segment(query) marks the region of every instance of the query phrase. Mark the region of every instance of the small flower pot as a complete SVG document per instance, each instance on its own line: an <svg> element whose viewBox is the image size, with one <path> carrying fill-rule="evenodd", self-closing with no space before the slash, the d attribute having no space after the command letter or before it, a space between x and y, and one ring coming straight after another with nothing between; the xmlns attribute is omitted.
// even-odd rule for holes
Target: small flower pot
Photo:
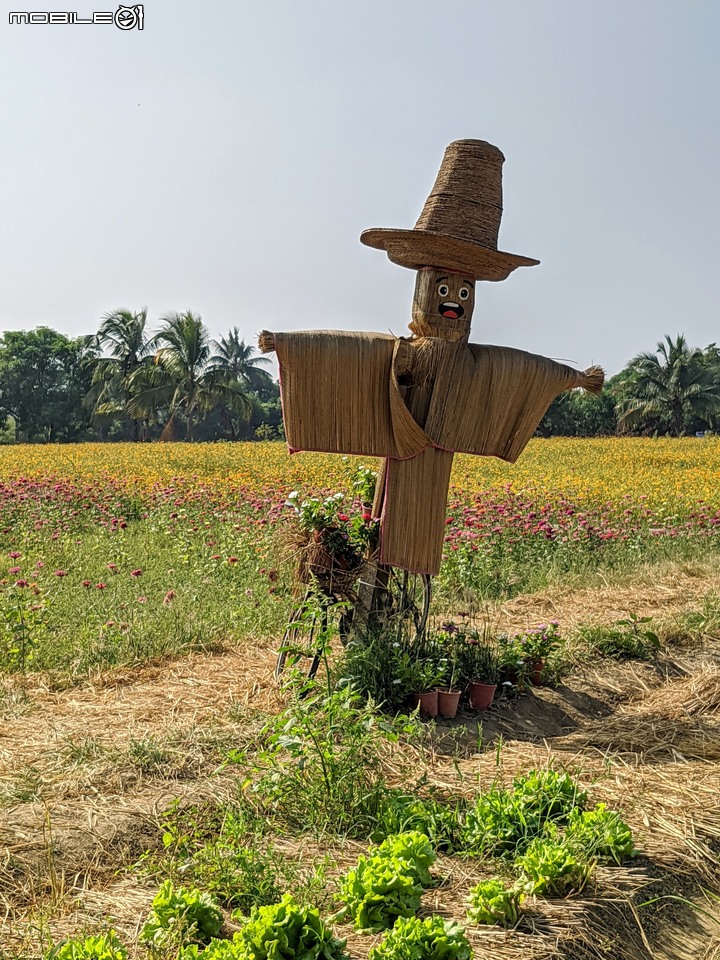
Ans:
<svg viewBox="0 0 720 960"><path fill-rule="evenodd" d="M528 665L530 670L530 681L533 686L543 686L543 673L545 665L545 660L540 658L530 661Z"/></svg>
<svg viewBox="0 0 720 960"><path fill-rule="evenodd" d="M461 690L437 689L438 701L438 713L441 717L448 718L454 718L457 713L461 692Z"/></svg>
<svg viewBox="0 0 720 960"><path fill-rule="evenodd" d="M434 690L429 692L415 693L413 695L416 703L420 709L420 715L426 717L433 717L437 716L438 710L438 691Z"/></svg>
<svg viewBox="0 0 720 960"><path fill-rule="evenodd" d="M469 699L470 707L477 710L484 710L489 708L493 701L497 685L471 681L469 684Z"/></svg>

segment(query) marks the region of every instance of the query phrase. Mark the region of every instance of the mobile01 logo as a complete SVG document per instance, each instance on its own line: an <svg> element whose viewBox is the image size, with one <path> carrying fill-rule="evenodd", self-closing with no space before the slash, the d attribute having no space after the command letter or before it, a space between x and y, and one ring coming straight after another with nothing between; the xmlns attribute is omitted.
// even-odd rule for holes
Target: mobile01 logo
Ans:
<svg viewBox="0 0 720 960"><path fill-rule="evenodd" d="M144 29L144 5L137 4L132 6L119 5L117 11L96 11L86 16L81 15L76 12L60 11L29 11L21 12L17 11L9 13L9 25L28 24L32 25L43 24L113 24L121 30Z"/></svg>

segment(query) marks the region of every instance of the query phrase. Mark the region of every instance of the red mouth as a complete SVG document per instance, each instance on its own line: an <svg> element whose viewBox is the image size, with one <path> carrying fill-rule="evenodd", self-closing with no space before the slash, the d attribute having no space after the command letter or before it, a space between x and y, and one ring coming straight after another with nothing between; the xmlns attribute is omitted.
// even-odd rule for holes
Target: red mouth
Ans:
<svg viewBox="0 0 720 960"><path fill-rule="evenodd" d="M455 302L449 301L445 301L439 305L439 312L441 316L451 319L458 319L463 316L464 312L463 307Z"/></svg>
<svg viewBox="0 0 720 960"><path fill-rule="evenodd" d="M458 319L458 314L453 310L450 309L443 311L442 316L453 319Z"/></svg>

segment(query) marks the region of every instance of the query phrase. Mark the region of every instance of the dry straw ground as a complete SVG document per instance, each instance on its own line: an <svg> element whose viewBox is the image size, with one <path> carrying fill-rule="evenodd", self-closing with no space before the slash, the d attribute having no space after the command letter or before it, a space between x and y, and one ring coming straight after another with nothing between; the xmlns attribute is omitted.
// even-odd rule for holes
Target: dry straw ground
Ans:
<svg viewBox="0 0 720 960"><path fill-rule="evenodd" d="M720 576L707 568L668 568L623 589L552 590L506 602L486 611L490 618L509 629L549 618L562 606L564 623L611 622L628 613L656 616L671 639L661 659L652 663L581 665L556 689L543 688L495 707L482 724L486 749L477 752L477 721L466 716L467 734L440 724L423 759L430 782L467 791L551 760L575 771L595 799L621 811L633 828L641 855L630 867L600 869L595 886L569 901L538 902L515 931L468 929L478 956L513 960L542 957L707 960L720 957L720 906L711 894L720 892L720 637L709 630L689 644L672 626L683 611L701 608L703 598L720 593ZM228 748L246 741L259 713L281 710L283 699L272 678L273 642L100 674L68 692L44 687L41 677L5 680L0 688L0 942L7 957L35 957L45 929L58 938L111 921L128 942L134 942L156 887L129 867L148 846L157 846L159 815L174 798L216 802L233 792L233 774L220 765ZM493 872L486 864L441 857L437 871L446 881L425 896L424 908L463 919L468 886ZM312 843L280 839L278 845L303 862L320 853ZM354 957L364 957L374 940L343 929ZM357 858L358 844L346 844L331 850L339 870Z"/></svg>

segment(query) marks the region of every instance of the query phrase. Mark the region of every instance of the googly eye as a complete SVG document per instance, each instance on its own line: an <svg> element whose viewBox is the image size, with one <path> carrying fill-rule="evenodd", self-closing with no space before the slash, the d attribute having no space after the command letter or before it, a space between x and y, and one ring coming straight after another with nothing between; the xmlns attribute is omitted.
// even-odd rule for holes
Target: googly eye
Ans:
<svg viewBox="0 0 720 960"><path fill-rule="evenodd" d="M446 297L449 292L449 287L445 284L441 284L438 288L438 293L440 297Z"/></svg>
<svg viewBox="0 0 720 960"><path fill-rule="evenodd" d="M469 290L465 287L461 287L458 295L461 300L467 300L469 296Z"/></svg>

